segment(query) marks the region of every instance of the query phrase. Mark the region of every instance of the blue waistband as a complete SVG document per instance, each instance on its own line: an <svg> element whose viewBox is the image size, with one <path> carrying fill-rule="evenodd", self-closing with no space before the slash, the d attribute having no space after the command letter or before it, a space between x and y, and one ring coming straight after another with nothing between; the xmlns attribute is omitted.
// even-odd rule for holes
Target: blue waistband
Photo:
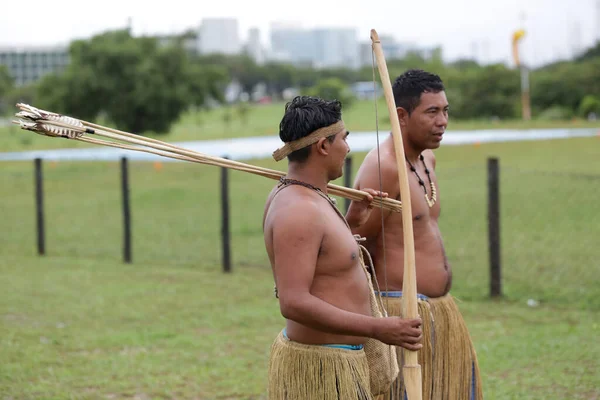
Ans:
<svg viewBox="0 0 600 400"><path fill-rule="evenodd" d="M356 345L336 344L323 344L319 346L334 348L350 350L359 350L363 349L364 346L362 344ZM285 338L289 340L290 340L288 336L287 335L287 331L285 327L282 332Z"/></svg>
<svg viewBox="0 0 600 400"><path fill-rule="evenodd" d="M385 291L379 292L375 291L375 294L380 294L381 297L400 298L402 297L402 291ZM422 294L417 294L417 298L421 300L427 300L430 298L429 297Z"/></svg>

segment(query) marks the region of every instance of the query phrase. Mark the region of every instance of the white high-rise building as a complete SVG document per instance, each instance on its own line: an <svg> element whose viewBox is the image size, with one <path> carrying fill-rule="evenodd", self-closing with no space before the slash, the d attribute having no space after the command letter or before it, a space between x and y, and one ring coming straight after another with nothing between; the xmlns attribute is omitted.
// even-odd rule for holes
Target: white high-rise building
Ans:
<svg viewBox="0 0 600 400"><path fill-rule="evenodd" d="M271 37L272 59L289 62L295 65L307 65L319 68L333 68L338 67L357 68L360 62L359 51L359 44L357 40L357 30L353 28L330 28L306 29L296 26L288 26L280 24L276 24L271 26Z"/></svg>
<svg viewBox="0 0 600 400"><path fill-rule="evenodd" d="M402 59L411 51L425 54L422 49L418 48L415 44L407 42L397 42L394 37L387 35L380 35L381 44L386 60ZM360 44L359 57L359 62L360 66L372 66L374 62L372 52L372 41L365 41Z"/></svg>
<svg viewBox="0 0 600 400"><path fill-rule="evenodd" d="M271 25L270 39L271 37L271 58L278 61L288 62L297 65L308 65L312 66L317 57L317 52L314 32L304 29L296 25L292 25L279 23L275 23Z"/></svg>
<svg viewBox="0 0 600 400"><path fill-rule="evenodd" d="M264 63L265 59L265 50L261 43L260 36L260 30L257 28L252 28L249 30L248 39L246 45L246 51L251 58L259 65Z"/></svg>
<svg viewBox="0 0 600 400"><path fill-rule="evenodd" d="M238 23L236 19L232 18L207 18L202 20L199 30L199 39L198 43L199 47L198 51L202 54L206 54L217 53L229 55L239 54L241 51L241 46L238 28Z"/></svg>
<svg viewBox="0 0 600 400"><path fill-rule="evenodd" d="M315 55L317 57L314 61L315 65L321 68L331 68L342 67L354 69L359 67L359 52L360 48L357 39L357 30L354 28L325 28L314 30L315 44L317 51Z"/></svg>
<svg viewBox="0 0 600 400"><path fill-rule="evenodd" d="M595 34L595 38L594 45L596 41L600 41L600 0L597 0L596 3L596 17L595 26L596 30Z"/></svg>

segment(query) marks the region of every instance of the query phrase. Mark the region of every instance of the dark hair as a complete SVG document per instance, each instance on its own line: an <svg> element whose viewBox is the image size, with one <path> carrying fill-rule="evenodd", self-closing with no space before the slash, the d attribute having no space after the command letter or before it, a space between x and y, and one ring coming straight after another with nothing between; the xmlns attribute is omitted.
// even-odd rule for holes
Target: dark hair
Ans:
<svg viewBox="0 0 600 400"><path fill-rule="evenodd" d="M403 107L409 114L419 105L421 94L426 92L433 93L437 93L445 90L442 80L439 76L419 69L410 69L405 72L396 79L392 87L396 107Z"/></svg>
<svg viewBox="0 0 600 400"><path fill-rule="evenodd" d="M342 106L340 101L336 100L329 101L317 97L303 96L296 96L292 101L287 103L285 107L285 112L279 126L279 136L282 141L287 143L307 136L311 133L320 128L331 125L341 120L341 114ZM304 162L310 154L311 146L297 150L288 155L288 161ZM335 138L335 134L328 138L332 143Z"/></svg>

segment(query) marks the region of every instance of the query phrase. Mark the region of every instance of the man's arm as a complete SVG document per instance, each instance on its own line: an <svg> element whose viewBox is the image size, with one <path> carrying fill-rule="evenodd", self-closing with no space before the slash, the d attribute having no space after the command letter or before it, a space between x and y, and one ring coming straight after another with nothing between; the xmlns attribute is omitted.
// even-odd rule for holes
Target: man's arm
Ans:
<svg viewBox="0 0 600 400"><path fill-rule="evenodd" d="M309 201L295 204L294 209L281 210L281 216L273 227L274 266L277 283L281 312L284 317L315 329L336 334L370 337L374 335L373 328L375 318L345 311L334 306L314 296L310 292L316 268L318 255L325 229L323 225L322 213L315 204Z"/></svg>
<svg viewBox="0 0 600 400"><path fill-rule="evenodd" d="M448 274L448 279L447 284L444 290L445 293L449 292L452 284L452 269L446 254L444 242L441 236L441 232L438 229L438 238L441 244L444 263L444 266ZM423 153L426 161L426 165L431 167L432 170L435 171L436 165L436 160L434 152L431 150L425 150ZM441 207L440 209L440 216L441 214ZM439 194L438 196L438 202L439 200Z"/></svg>
<svg viewBox="0 0 600 400"><path fill-rule="evenodd" d="M273 227L274 266L281 312L284 317L317 330L336 334L375 338L383 342L401 346L414 350L421 348L422 331L419 327L421 323L420 319L406 320L396 317L380 318L349 312L336 307L311 294L310 290L315 273L319 249L324 235L325 228L323 224L322 213L314 203L305 201L281 210L281 215Z"/></svg>

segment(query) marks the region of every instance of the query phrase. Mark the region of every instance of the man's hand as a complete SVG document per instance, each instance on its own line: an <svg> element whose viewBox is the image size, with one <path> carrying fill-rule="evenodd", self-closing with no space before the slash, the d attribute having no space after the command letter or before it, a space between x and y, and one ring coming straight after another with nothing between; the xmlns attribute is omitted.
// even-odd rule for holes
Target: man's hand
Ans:
<svg viewBox="0 0 600 400"><path fill-rule="evenodd" d="M380 324L377 327L374 338L387 344L399 346L414 351L421 349L422 331L421 326L422 322L421 318L413 319L405 319L398 317L388 317L379 319Z"/></svg>
<svg viewBox="0 0 600 400"><path fill-rule="evenodd" d="M360 202L352 201L347 213L346 218L351 228L356 228L360 226L365 223L368 219L372 209L373 209L373 201L374 197L387 198L389 193L377 191L373 189L366 188L362 190L368 194L366 198Z"/></svg>

